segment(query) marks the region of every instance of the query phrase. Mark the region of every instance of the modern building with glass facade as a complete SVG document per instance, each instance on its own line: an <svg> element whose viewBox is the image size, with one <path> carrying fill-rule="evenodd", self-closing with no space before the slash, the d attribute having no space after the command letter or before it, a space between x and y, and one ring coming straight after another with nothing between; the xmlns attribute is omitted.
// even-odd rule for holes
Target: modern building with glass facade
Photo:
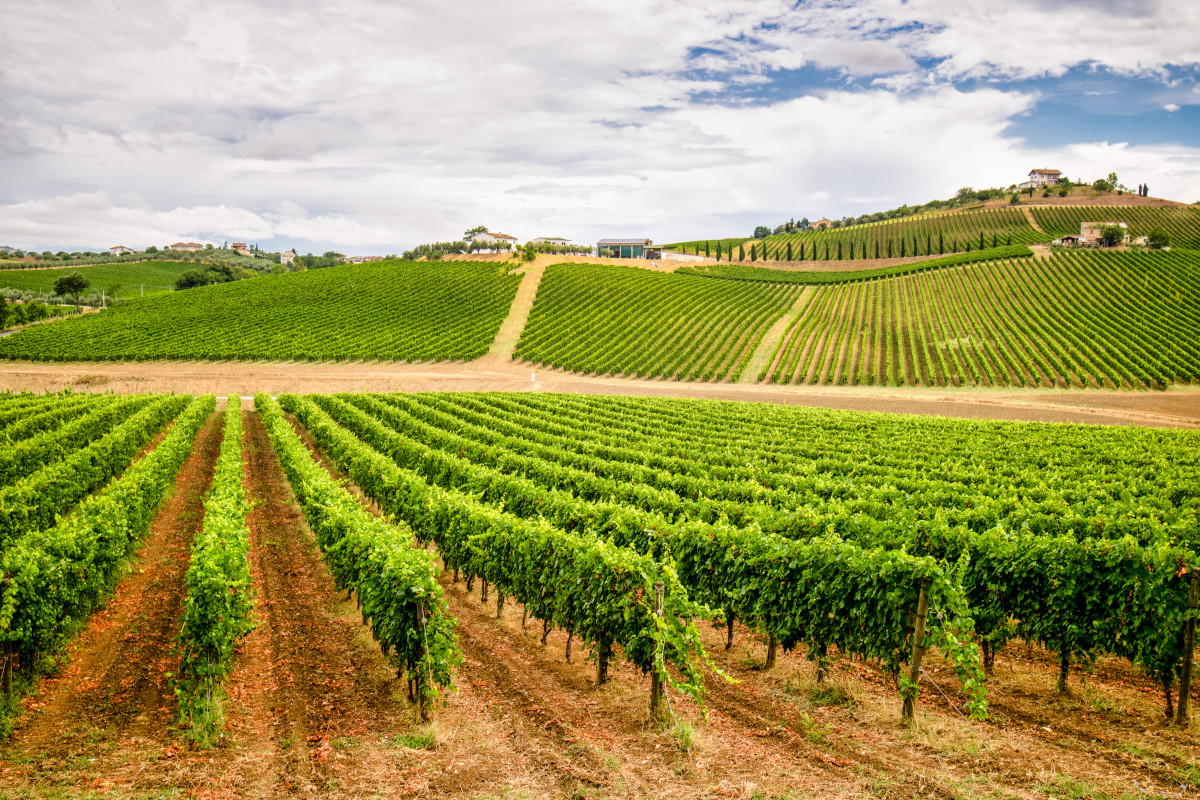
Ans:
<svg viewBox="0 0 1200 800"><path fill-rule="evenodd" d="M630 238L628 239L602 239L597 244L597 255L602 257L623 258L641 258L656 259L661 257L661 246L653 246L652 240L645 238Z"/></svg>

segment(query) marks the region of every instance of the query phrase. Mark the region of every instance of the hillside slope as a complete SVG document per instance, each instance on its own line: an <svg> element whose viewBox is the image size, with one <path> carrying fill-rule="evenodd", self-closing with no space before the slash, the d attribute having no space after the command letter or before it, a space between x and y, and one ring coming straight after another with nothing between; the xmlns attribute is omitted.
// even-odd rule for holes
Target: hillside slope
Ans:
<svg viewBox="0 0 1200 800"><path fill-rule="evenodd" d="M701 380L735 379L764 332L792 305L801 287L737 283L616 266L562 264L548 267L514 356L538 364L576 371Z"/></svg>
<svg viewBox="0 0 1200 800"><path fill-rule="evenodd" d="M195 289L130 302L97 314L26 330L0 341L0 358L91 361L173 359L212 360L444 360L473 359L484 355L508 311L521 278L491 264L386 262L279 275Z"/></svg>
<svg viewBox="0 0 1200 800"><path fill-rule="evenodd" d="M1200 254L1193 252L1117 252L1075 251L1039 258L990 261L963 267L818 288L815 297L780 340L776 354L761 376L770 382L853 385L989 386L1147 388L1200 380Z"/></svg>

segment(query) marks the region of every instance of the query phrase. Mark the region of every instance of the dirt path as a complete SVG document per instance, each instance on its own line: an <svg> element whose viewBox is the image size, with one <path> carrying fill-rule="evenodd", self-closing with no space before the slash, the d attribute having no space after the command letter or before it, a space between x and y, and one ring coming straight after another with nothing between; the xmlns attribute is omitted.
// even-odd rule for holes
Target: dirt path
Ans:
<svg viewBox="0 0 1200 800"><path fill-rule="evenodd" d="M535 391L703 398L969 418L1200 428L1200 387L1180 386L1163 392L948 388L847 387L799 385L695 383L613 377L584 376L558 371L538 371L531 382L529 365L513 362L487 367L478 362L425 364L379 363L155 362L133 363L52 363L8 362L0 363L0 390L56 391L65 388L90 391L222 393L232 390L247 398L257 392Z"/></svg>
<svg viewBox="0 0 1200 800"><path fill-rule="evenodd" d="M1032 227L1038 232L1044 234L1046 233L1040 226L1028 206L1022 206L1022 210Z"/></svg>
<svg viewBox="0 0 1200 800"><path fill-rule="evenodd" d="M106 608L94 614L65 656L65 667L58 676L43 681L38 693L26 699L27 712L2 752L4 761L23 764L16 778L24 788L43 788L54 785L143 787L156 785L162 775L175 772L170 756L160 759L173 740L177 706L167 675L177 667L173 641L179 629L191 543L203 520L203 496L209 485L221 439L221 415L214 415L200 432L195 449L182 466L174 490L154 520L145 543L136 552L130 573L120 582ZM151 762L160 762L147 774L145 767Z"/></svg>
<svg viewBox="0 0 1200 800"><path fill-rule="evenodd" d="M809 303L815 292L814 287L805 287L788 310L767 330L745 367L737 384L757 384L761 372L773 355L780 339L791 323Z"/></svg>
<svg viewBox="0 0 1200 800"><path fill-rule="evenodd" d="M509 313L501 325L487 355L476 363L483 365L503 365L510 361L521 334L525 327L546 267L545 263L533 263L526 267Z"/></svg>

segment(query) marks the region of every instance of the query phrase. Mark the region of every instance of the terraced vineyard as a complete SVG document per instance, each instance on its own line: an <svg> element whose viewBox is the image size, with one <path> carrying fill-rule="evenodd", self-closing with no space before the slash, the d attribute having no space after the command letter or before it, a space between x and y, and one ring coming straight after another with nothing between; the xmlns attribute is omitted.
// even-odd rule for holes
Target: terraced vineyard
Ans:
<svg viewBox="0 0 1200 800"><path fill-rule="evenodd" d="M689 626L666 631L645 626L652 581L664 580L678 616L698 613L687 603L699 601L764 634L786 648L804 646L816 657L833 648L878 659L894 671L910 659L910 616L925 585L932 639L957 665L968 708L984 714L983 681L973 635L981 639L985 663L1014 635L1042 643L1059 656L1063 684L1072 664L1104 653L1128 659L1170 687L1182 662L1180 632L1189 600L1184 565L1196 563L1200 438L1196 433L927 419L697 401L556 395L428 394L280 397L280 403L381 508L437 543L448 566L482 578L551 625L567 628L604 654L620 643L627 659L647 670L656 647L685 671L684 688L700 692Z"/></svg>
<svg viewBox="0 0 1200 800"><path fill-rule="evenodd" d="M1154 227L1161 226L1169 235L1173 246L1200 250L1200 207L1172 207L1086 206L1082 207L1058 206L1054 207L1034 207L1030 209L1034 217L1045 231L1055 237L1071 234L1080 234L1080 222L1124 222L1129 225L1131 236L1148 235Z"/></svg>
<svg viewBox="0 0 1200 800"><path fill-rule="evenodd" d="M764 333L796 300L800 287L743 284L608 265L554 265L547 268L514 356L533 363L575 371L675 378L701 381L735 379Z"/></svg>
<svg viewBox="0 0 1200 800"><path fill-rule="evenodd" d="M178 359L205 360L342 360L375 359L421 361L472 359L485 354L511 304L521 277L500 271L494 263L386 263L347 266L267 277L195 289L130 302L98 314L28 329L0 341L0 358L75 361Z"/></svg>
<svg viewBox="0 0 1200 800"><path fill-rule="evenodd" d="M1019 207L936 214L849 227L767 237L757 246L755 254L758 260L783 261L872 259L915 256L931 256L1010 245L1046 241L1051 237L1035 230Z"/></svg>
<svg viewBox="0 0 1200 800"><path fill-rule="evenodd" d="M780 340L774 355L760 377L770 382L857 385L1030 386L1150 388L1200 380L1200 254L1188 250L1169 253L1076 251L1045 258L997 260L964 267L820 288Z"/></svg>

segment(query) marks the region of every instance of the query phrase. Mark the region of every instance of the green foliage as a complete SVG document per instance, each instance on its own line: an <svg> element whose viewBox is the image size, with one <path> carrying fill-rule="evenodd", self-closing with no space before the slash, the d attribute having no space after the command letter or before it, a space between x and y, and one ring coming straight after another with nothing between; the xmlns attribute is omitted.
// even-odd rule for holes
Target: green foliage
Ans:
<svg viewBox="0 0 1200 800"><path fill-rule="evenodd" d="M31 532L42 530L55 524L56 518L67 511L92 491L102 486L125 469L135 455L172 419L178 415L188 400L184 397L162 397L155 400L101 438L71 453L61 460L48 463L26 477L0 489L0 547L8 547Z"/></svg>
<svg viewBox="0 0 1200 800"><path fill-rule="evenodd" d="M736 378L754 348L749 346L793 303L798 288L739 285L616 265L561 264L548 266L514 356L535 363L576 371L705 380Z"/></svg>
<svg viewBox="0 0 1200 800"><path fill-rule="evenodd" d="M821 287L785 332L761 377L771 382L864 385L1015 386L1118 388L1157 388L1200 379L1200 274L1195 270L1200 254L1177 250L1170 252L1073 250L1039 258L988 260L954 270L929 270L914 274Z"/></svg>
<svg viewBox="0 0 1200 800"><path fill-rule="evenodd" d="M225 412L223 441L204 509L203 525L192 546L191 559L185 578L186 590L182 626L176 642L181 664L174 686L182 719L190 725L192 739L202 746L212 746L220 736L220 686L231 670L235 643L252 629L251 577L248 559L249 535L246 519L249 507L244 487L241 410L236 394L230 398Z"/></svg>
<svg viewBox="0 0 1200 800"><path fill-rule="evenodd" d="M1159 249L1170 246L1170 235L1161 225L1157 225L1147 234L1149 245L1154 248Z"/></svg>
<svg viewBox="0 0 1200 800"><path fill-rule="evenodd" d="M1001 258L1015 258L1032 256L1034 252L1026 246L1018 244L973 252L956 254L914 263L867 270L841 271L803 271L781 270L732 264L688 266L677 269L676 273L716 279L789 284L807 284L811 285L843 283L887 277Z"/></svg>
<svg viewBox="0 0 1200 800"><path fill-rule="evenodd" d="M72 515L63 517L53 528L27 533L4 551L0 561L4 581L0 599L0 638L13 647L23 665L19 684L28 687L36 677L40 654L53 653L63 646L68 635L101 601L114 584L119 566L137 541L143 538L182 462L191 451L196 434L213 411L214 399L211 395L191 400L180 398L186 406L162 441L103 491L87 498Z"/></svg>
<svg viewBox="0 0 1200 800"><path fill-rule="evenodd" d="M0 340L0 357L42 360L255 359L337 360L354 359L420 360L471 359L484 355L508 311L521 279L485 263L420 264L397 262L375 262L240 281L158 296L56 324L38 326Z"/></svg>
<svg viewBox="0 0 1200 800"><path fill-rule="evenodd" d="M1157 226L1165 231L1174 245L1192 249L1200 249L1200 209L1180 206L1158 207L1124 206L1081 206L1032 207L1031 212L1042 228L1055 238L1068 234L1079 235L1081 222L1112 221L1124 222L1129 226L1128 233L1134 237L1148 234Z"/></svg>
<svg viewBox="0 0 1200 800"><path fill-rule="evenodd" d="M1104 225L1099 228L1100 239L1104 246L1109 247L1113 247L1121 244L1127 234L1127 229L1119 225Z"/></svg>
<svg viewBox="0 0 1200 800"><path fill-rule="evenodd" d="M359 604L384 655L415 684L422 707L437 698L437 687L450 687L453 667L462 662L454 630L456 623L450 616L436 578L437 569L427 551L410 547L411 534L369 513L316 462L283 415L278 404L267 395L259 393L254 401L306 518L316 536L338 588L357 592ZM356 479L365 492L379 491L379 486L363 478Z"/></svg>
<svg viewBox="0 0 1200 800"><path fill-rule="evenodd" d="M118 282L123 286L117 293L109 292L109 298L131 299L139 297L144 290L146 295L158 294L171 291L176 280L183 273L194 268L192 262L172 262L156 260L130 263L112 263L81 267L78 271L90 280L92 286L108 286ZM62 269L8 269L0 270L0 286L49 293L53 291L55 281L64 274Z"/></svg>
<svg viewBox="0 0 1200 800"><path fill-rule="evenodd" d="M309 400L285 394L280 403L296 415L331 458L386 512L410 525L421 540L435 542L447 564L490 581L498 591L521 602L532 615L573 633L583 642L603 650L621 644L626 659L644 672L655 670L670 684L701 701L704 691L699 667L709 662L692 622L696 616L712 617L714 613L691 601L671 566L587 533L566 532L544 521L519 518L475 499L473 495L429 484L421 475L400 467L340 426ZM652 613L655 582L665 584L664 615L659 618ZM665 669L668 662L679 668L680 681Z"/></svg>
<svg viewBox="0 0 1200 800"><path fill-rule="evenodd" d="M89 288L91 284L87 277L78 272L74 272L57 278L54 283L54 293L63 296L70 296L76 298L76 305L78 305L80 295Z"/></svg>

